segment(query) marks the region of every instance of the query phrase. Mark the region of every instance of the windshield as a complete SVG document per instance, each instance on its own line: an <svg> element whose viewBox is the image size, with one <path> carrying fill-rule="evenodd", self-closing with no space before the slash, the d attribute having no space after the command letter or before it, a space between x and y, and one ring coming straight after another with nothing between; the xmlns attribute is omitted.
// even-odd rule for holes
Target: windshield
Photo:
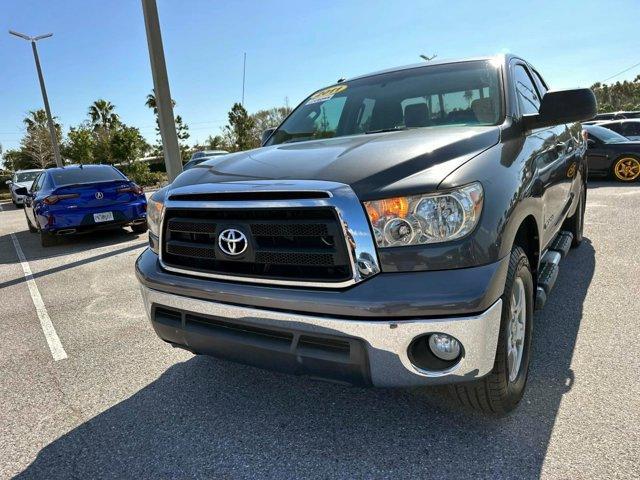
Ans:
<svg viewBox="0 0 640 480"><path fill-rule="evenodd" d="M628 142L629 140L625 137L613 131L603 127L599 126L590 125L585 127L589 135L593 135L597 139L601 141L606 144Z"/></svg>
<svg viewBox="0 0 640 480"><path fill-rule="evenodd" d="M32 172L20 172L16 173L14 182L18 183L29 182L33 182L37 176L42 172L39 171L36 171Z"/></svg>
<svg viewBox="0 0 640 480"><path fill-rule="evenodd" d="M271 137L267 145L368 133L423 127L454 125L494 125L502 121L499 70L488 61L472 61L415 68L370 76L339 84L318 91L305 100L284 122Z"/></svg>
<svg viewBox="0 0 640 480"><path fill-rule="evenodd" d="M119 180L125 180L125 178L117 169L110 167L106 167L102 168L84 168L62 169L52 172L52 175L54 182L57 186L61 186L82 183L88 183L108 181Z"/></svg>

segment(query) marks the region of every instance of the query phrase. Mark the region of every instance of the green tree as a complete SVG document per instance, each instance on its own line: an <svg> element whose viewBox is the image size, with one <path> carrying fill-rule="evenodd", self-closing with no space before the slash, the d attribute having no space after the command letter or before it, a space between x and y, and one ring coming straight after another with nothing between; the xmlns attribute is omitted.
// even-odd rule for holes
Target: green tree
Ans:
<svg viewBox="0 0 640 480"><path fill-rule="evenodd" d="M115 161L112 149L112 138L115 131L121 127L119 116L115 111L115 105L109 101L102 99L98 99L91 104L88 110L89 123L93 130L93 159L95 163L106 164L111 164Z"/></svg>
<svg viewBox="0 0 640 480"><path fill-rule="evenodd" d="M183 162L188 156L189 147L186 141L190 136L189 132L189 128L180 115L176 115L175 118L175 126L182 158ZM155 91L152 90L152 92L146 96L145 106L153 110L156 122L156 129L157 143L155 147L156 151L161 152L162 148L159 124L158 115L157 103L155 95ZM176 102L172 98L172 106L176 107Z"/></svg>
<svg viewBox="0 0 640 480"><path fill-rule="evenodd" d="M248 113L244 107L239 103L235 103L228 114L228 125L223 128L223 136L233 151L242 151L254 148L258 145L254 136L255 121Z"/></svg>
<svg viewBox="0 0 640 480"><path fill-rule="evenodd" d="M597 99L599 112L614 112L622 110L640 110L640 74L632 81L617 82L609 85L598 82L591 87Z"/></svg>
<svg viewBox="0 0 640 480"><path fill-rule="evenodd" d="M117 126L120 122L119 117L115 112L115 105L108 101L103 99L97 99L89 108L88 113L90 121L94 128L94 130L110 130Z"/></svg>
<svg viewBox="0 0 640 480"><path fill-rule="evenodd" d="M95 133L92 127L86 124L82 124L77 127L70 127L66 140L63 144L62 149L62 156L69 159L75 163L82 164L95 163L94 153L96 148L95 141Z"/></svg>
<svg viewBox="0 0 640 480"><path fill-rule="evenodd" d="M258 147L261 143L262 132L269 128L274 128L280 125L284 119L288 116L291 111L291 108L287 106L277 107L264 110L260 110L251 115L254 122L254 126L252 132L253 143Z"/></svg>
<svg viewBox="0 0 640 480"><path fill-rule="evenodd" d="M188 155L189 147L186 141L190 136L189 132L189 128L187 124L183 122L182 116L178 115L175 118L175 124L181 155L183 161L188 160Z"/></svg>
<svg viewBox="0 0 640 480"><path fill-rule="evenodd" d="M32 158L28 155L21 149L10 149L5 151L3 155L4 163L5 168L11 171L16 171L16 170L33 168L37 167Z"/></svg>
<svg viewBox="0 0 640 480"><path fill-rule="evenodd" d="M144 156L149 147L146 141L137 128L128 126L121 124L113 133L111 141L111 149L114 160L119 163L125 163L130 164L137 159Z"/></svg>
<svg viewBox="0 0 640 480"><path fill-rule="evenodd" d="M41 168L45 168L55 163L49 128L45 111L41 110L29 111L23 122L26 128L25 136L21 139L21 149L23 153L31 158L34 167ZM56 141L60 143L61 133L61 127L54 116L54 127L56 134Z"/></svg>
<svg viewBox="0 0 640 480"><path fill-rule="evenodd" d="M201 149L216 150L225 150L229 149L229 146L225 144L224 139L221 135L214 135L216 136L209 135L205 141L204 145Z"/></svg>

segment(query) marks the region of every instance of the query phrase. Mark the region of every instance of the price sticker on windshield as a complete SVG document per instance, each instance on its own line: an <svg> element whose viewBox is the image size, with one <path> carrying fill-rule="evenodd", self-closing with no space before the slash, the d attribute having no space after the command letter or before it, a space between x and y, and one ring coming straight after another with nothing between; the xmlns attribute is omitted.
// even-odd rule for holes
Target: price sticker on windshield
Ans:
<svg viewBox="0 0 640 480"><path fill-rule="evenodd" d="M307 105L326 101L333 97L333 96L346 90L349 87L346 85L337 85L317 92L313 94L307 102Z"/></svg>

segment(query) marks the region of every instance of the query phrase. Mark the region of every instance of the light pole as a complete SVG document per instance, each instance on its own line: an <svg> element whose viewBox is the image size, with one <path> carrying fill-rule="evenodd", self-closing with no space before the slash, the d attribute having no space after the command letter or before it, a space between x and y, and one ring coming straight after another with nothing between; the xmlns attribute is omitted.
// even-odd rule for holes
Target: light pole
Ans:
<svg viewBox="0 0 640 480"><path fill-rule="evenodd" d="M23 39L31 42L35 62L41 90L50 133L54 158L57 166L62 167L63 165L58 145L56 132L51 113L47 94L36 45L37 41L45 38L52 37L52 33L45 34L33 37L15 31L9 30L9 33Z"/></svg>
<svg viewBox="0 0 640 480"><path fill-rule="evenodd" d="M142 4L152 73L158 116L158 121L163 147L163 151L168 178L171 183L182 171L182 163L176 128L165 60L157 7L155 0L142 0Z"/></svg>

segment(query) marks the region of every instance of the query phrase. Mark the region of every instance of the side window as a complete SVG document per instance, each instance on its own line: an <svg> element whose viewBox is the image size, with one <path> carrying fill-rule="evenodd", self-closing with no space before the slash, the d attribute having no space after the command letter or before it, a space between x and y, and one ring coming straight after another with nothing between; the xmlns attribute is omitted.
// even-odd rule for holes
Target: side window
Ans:
<svg viewBox="0 0 640 480"><path fill-rule="evenodd" d="M545 93L549 90L546 83L542 78L540 74L534 69L532 69L533 74L537 84L541 97L544 97Z"/></svg>
<svg viewBox="0 0 640 480"><path fill-rule="evenodd" d="M624 124L622 123L612 123L608 125L605 125L605 128L607 128L615 132L620 134L625 135L625 131Z"/></svg>
<svg viewBox="0 0 640 480"><path fill-rule="evenodd" d="M540 102L536 89L528 73L522 65L519 64L514 67L514 78L520 113L523 114L535 114L539 112Z"/></svg>
<svg viewBox="0 0 640 480"><path fill-rule="evenodd" d="M42 186L42 184L44 180L44 173L41 173L34 181L32 185L31 192L36 192L40 190Z"/></svg>
<svg viewBox="0 0 640 480"><path fill-rule="evenodd" d="M631 121L622 123L622 135L629 136L639 136L640 134L640 122L636 122Z"/></svg>

